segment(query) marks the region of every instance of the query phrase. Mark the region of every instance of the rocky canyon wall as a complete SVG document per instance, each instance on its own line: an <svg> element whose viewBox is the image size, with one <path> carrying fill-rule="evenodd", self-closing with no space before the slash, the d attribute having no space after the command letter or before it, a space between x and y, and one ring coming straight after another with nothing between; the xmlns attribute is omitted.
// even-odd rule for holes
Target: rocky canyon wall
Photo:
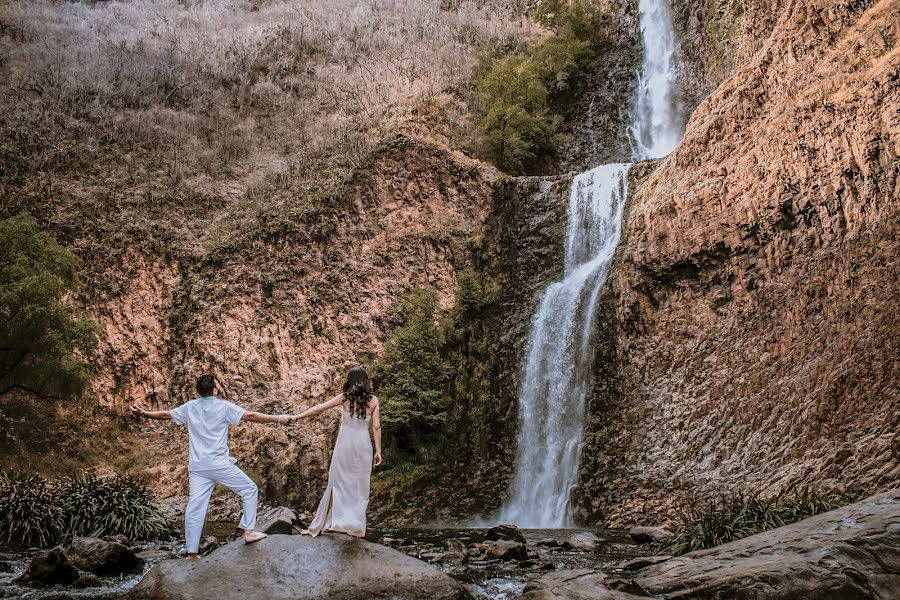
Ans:
<svg viewBox="0 0 900 600"><path fill-rule="evenodd" d="M872 493L900 484L900 323L897 316L900 268L898 180L900 173L900 6L895 0L826 2L801 0L789 2L674 3L676 18L698 32L682 46L698 60L688 65L698 90L721 83L692 113L683 142L671 156L633 170L633 190L618 254L601 307L609 338L598 354L598 375L578 495L582 520L614 524L674 519L679 509L723 492L751 491L772 494L799 487ZM721 31L724 4L742 9L724 35ZM730 39L730 52L719 52Z"/></svg>

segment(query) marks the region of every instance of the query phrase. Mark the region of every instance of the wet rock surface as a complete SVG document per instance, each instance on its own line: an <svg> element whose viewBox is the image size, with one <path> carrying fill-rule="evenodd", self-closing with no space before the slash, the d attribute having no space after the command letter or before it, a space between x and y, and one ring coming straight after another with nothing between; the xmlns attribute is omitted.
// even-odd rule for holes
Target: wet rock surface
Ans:
<svg viewBox="0 0 900 600"><path fill-rule="evenodd" d="M79 572L61 547L56 547L40 553L34 557L23 575L15 583L32 586L70 585L79 579Z"/></svg>
<svg viewBox="0 0 900 600"><path fill-rule="evenodd" d="M105 541L97 538L83 537L76 537L62 548L69 559L77 568L89 571L98 575L113 575L127 573L139 573L143 570L144 560L136 555L132 549L118 542Z"/></svg>

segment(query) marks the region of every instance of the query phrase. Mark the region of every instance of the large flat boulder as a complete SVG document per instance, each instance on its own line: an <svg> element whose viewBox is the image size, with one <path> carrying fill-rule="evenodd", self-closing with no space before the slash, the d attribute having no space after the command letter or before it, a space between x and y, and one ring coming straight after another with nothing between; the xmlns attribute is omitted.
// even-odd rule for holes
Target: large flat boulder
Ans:
<svg viewBox="0 0 900 600"><path fill-rule="evenodd" d="M900 488L800 522L709 549L674 558L661 557L658 562L637 569L632 578L613 577L591 570L559 572L530 584L524 597L533 600L591 599L602 600L647 597L753 600L895 600L900 597Z"/></svg>
<svg viewBox="0 0 900 600"><path fill-rule="evenodd" d="M228 598L247 600L367 600L373 598L389 598L397 600L463 600L472 598L463 586L433 566L389 548L340 534L325 534L315 538L304 536L273 535L255 544L231 543L196 561L170 560L160 562L124 597L129 600L220 600Z"/></svg>

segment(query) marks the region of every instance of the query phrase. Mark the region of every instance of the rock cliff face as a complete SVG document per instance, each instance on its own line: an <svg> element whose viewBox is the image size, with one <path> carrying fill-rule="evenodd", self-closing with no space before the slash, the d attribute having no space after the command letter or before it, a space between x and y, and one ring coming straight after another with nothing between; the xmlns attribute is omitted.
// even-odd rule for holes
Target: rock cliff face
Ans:
<svg viewBox="0 0 900 600"><path fill-rule="evenodd" d="M900 121L900 7L897 2L800 1L748 3L732 34L734 71L692 114L683 143L669 158L637 169L619 251L601 309L610 318L608 351L602 354L580 491L584 519L618 523L673 517L675 507L723 491L753 490L772 494L798 485L877 492L900 482L897 429L900 424L900 372L897 361L900 333L896 307L900 269L897 234ZM676 3L676 14L707 31L684 45L700 54L710 51L711 3ZM715 83L729 64L710 54L690 68Z"/></svg>
<svg viewBox="0 0 900 600"><path fill-rule="evenodd" d="M469 241L480 233L493 192L494 172L436 142L401 134L385 143L323 207L301 205L283 213L285 222L264 223L267 237L248 237L242 234L254 224L235 226L225 241L211 241L194 259L171 263L151 260L136 252L122 257L124 268L135 273L120 294L99 305L87 305L103 328L95 394L112 409L124 412L128 398L165 408L191 397L194 374L214 370L224 387L224 395L251 409L273 412L294 412L339 392L346 366L379 353L391 324L390 310L403 292L428 285L438 290L444 306L453 304L457 270L467 264ZM265 481L265 499L313 507L322 488L337 421L328 416L283 429L245 425L232 432L232 450L242 465ZM137 426L156 454L146 460L159 492L174 495L186 491L184 472L185 432L170 425L142 422Z"/></svg>

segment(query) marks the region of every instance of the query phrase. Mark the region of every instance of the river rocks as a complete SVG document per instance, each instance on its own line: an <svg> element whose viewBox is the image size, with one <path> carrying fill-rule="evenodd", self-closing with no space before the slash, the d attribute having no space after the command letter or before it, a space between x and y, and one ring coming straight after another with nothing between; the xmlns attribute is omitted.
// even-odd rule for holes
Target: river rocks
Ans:
<svg viewBox="0 0 900 600"><path fill-rule="evenodd" d="M299 524L299 519L297 513L292 509L285 507L275 507L259 514L257 518L256 530L269 534L293 534L295 526Z"/></svg>
<svg viewBox="0 0 900 600"><path fill-rule="evenodd" d="M544 578L531 587L534 594L523 596L529 600L559 598L599 599L640 597L693 598L741 598L751 600L775 600L894 599L900 587L900 489L840 509L714 548L673 558L657 557L647 566L631 563L638 570L631 579L610 576L591 570L559 572ZM614 595L614 591L631 593L635 596Z"/></svg>
<svg viewBox="0 0 900 600"><path fill-rule="evenodd" d="M606 585L609 581L608 576L600 572L584 569L577 570L563 570L555 572L528 583L521 598L523 600L633 600L641 597L611 588Z"/></svg>
<svg viewBox="0 0 900 600"><path fill-rule="evenodd" d="M542 547L556 548L561 547L562 544L557 540L553 538L544 538L535 543L537 546Z"/></svg>
<svg viewBox="0 0 900 600"><path fill-rule="evenodd" d="M74 587L81 589L102 586L102 580L97 576L91 573L80 573L79 578L73 583Z"/></svg>
<svg viewBox="0 0 900 600"><path fill-rule="evenodd" d="M79 571L71 562L62 547L56 547L39 554L34 557L23 575L15 581L19 583L32 586L63 585L70 585L79 579Z"/></svg>
<svg viewBox="0 0 900 600"><path fill-rule="evenodd" d="M672 535L672 532L662 527L637 526L630 529L629 534L635 543L641 544L654 543L659 543Z"/></svg>
<svg viewBox="0 0 900 600"><path fill-rule="evenodd" d="M504 540L499 540L485 543L485 556L490 559L513 560L520 561L529 559L527 547L523 544L514 541Z"/></svg>
<svg viewBox="0 0 900 600"><path fill-rule="evenodd" d="M460 565L467 563L469 557L465 552L457 551L448 551L437 556L435 560L436 562Z"/></svg>
<svg viewBox="0 0 900 600"><path fill-rule="evenodd" d="M113 575L127 573L139 573L143 568L144 560L136 555L131 549L119 543L106 541L97 538L83 537L77 537L64 546L64 551L72 563L78 568L87 570L99 575Z"/></svg>
<svg viewBox="0 0 900 600"><path fill-rule="evenodd" d="M216 537L211 535L202 537L199 544L198 552L201 556L209 554L224 544Z"/></svg>
<svg viewBox="0 0 900 600"><path fill-rule="evenodd" d="M235 543L226 545L210 555L195 562L181 560L163 561L152 568L140 583L124 597L129 600L195 600L199 598L240 598L244 600L367 600L380 597L402 600L462 600L472 598L460 584L434 567L386 547L343 535L324 534L318 537L274 535L253 545Z"/></svg>
<svg viewBox="0 0 900 600"><path fill-rule="evenodd" d="M572 549L585 552L589 552L594 551L601 541L596 535L588 532L584 532L575 534L566 539L562 546L565 549Z"/></svg>
<svg viewBox="0 0 900 600"><path fill-rule="evenodd" d="M526 541L520 530L516 525L506 524L501 524L490 528L485 532L484 537L485 541L502 540L506 540L525 543Z"/></svg>

